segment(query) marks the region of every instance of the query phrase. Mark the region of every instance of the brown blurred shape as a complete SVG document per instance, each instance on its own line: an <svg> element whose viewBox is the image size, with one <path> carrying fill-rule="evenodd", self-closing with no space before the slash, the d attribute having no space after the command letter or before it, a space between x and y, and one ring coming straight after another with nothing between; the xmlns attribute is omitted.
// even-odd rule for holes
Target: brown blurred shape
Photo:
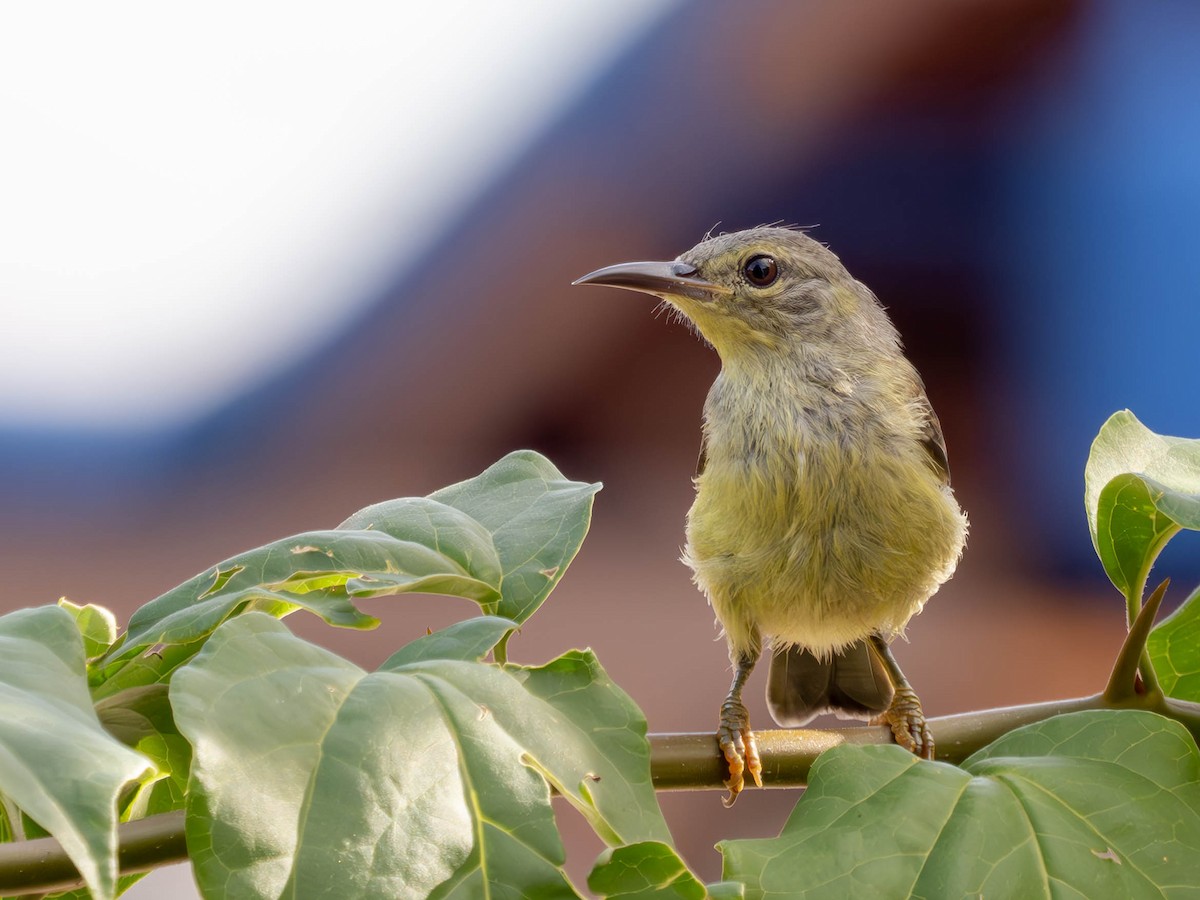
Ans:
<svg viewBox="0 0 1200 900"><path fill-rule="evenodd" d="M518 661L541 661L572 646L592 645L615 678L646 710L653 731L710 729L728 678L728 664L708 610L677 559L698 444L700 404L717 370L717 359L680 326L653 318L650 304L627 295L569 288L571 280L600 265L637 258L669 258L693 244L712 224L721 203L748 208L745 198L814 165L862 122L900 103L939 114L951 142L988 127L988 107L1069 39L1074 3L1031 0L880 0L786 4L760 0L741 4L695 3L679 11L552 132L449 234L434 236L373 314L256 407L250 419L209 423L223 435L220 453L181 470L166 492L103 508L77 508L69 498L54 498L46 516L3 523L0 559L9 607L53 602L59 595L113 607L122 619L143 602L225 556L289 533L334 525L356 508L392 496L422 494L475 473L508 450L527 445L547 453L571 478L604 481L589 542L556 594L511 646ZM913 335L937 333L936 308L909 312L872 282L901 324L947 431L956 486L975 527L960 573L913 623L899 659L933 715L983 706L1039 700L1098 690L1123 630L1116 603L1062 604L1054 587L1026 582L1006 565L1007 525L990 511L1004 484L982 451L984 425L976 415L989 376L978 368L985 332L965 305L958 348L948 355ZM711 843L720 836L774 834L794 801L794 792L749 792L731 813L721 809L717 793L669 797L665 802L682 850L707 878L718 875ZM472 612L467 602L425 598L373 602L385 625L370 634L332 630L299 613L288 621L297 631L367 665L377 664L401 643ZM583 838L572 849L572 873L586 872L593 847ZM760 677L751 684L752 718L766 725ZM727 221L729 230L758 223Z"/></svg>

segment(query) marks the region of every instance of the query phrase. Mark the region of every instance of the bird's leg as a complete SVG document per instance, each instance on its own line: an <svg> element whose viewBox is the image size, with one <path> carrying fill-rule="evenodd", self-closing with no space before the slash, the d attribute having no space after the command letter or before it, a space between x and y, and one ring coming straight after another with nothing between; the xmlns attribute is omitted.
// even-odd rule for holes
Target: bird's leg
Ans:
<svg viewBox="0 0 1200 900"><path fill-rule="evenodd" d="M887 710L873 720L871 724L886 724L891 727L896 743L923 759L933 760L934 756L934 742L926 721L920 701L894 658L886 641L880 635L872 635L869 639L870 645L878 654L892 681L895 691L892 701Z"/></svg>
<svg viewBox="0 0 1200 900"><path fill-rule="evenodd" d="M761 650L757 647L751 650L738 652L734 657L735 671L729 692L721 707L720 722L717 734L719 745L728 765L729 776L725 783L730 792L724 803L726 807L732 806L744 785L743 773L748 771L757 786L762 787L762 766L754 736L750 726L748 713L741 699L743 688L759 657Z"/></svg>

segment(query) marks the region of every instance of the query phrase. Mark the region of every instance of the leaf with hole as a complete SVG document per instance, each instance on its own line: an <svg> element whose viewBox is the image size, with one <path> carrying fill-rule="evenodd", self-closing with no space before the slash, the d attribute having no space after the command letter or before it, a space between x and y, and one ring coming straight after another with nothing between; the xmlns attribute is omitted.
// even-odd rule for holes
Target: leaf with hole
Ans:
<svg viewBox="0 0 1200 900"><path fill-rule="evenodd" d="M331 531L311 532L281 540L231 558L148 603L134 614L123 642L107 658L104 672L114 671L148 645L195 643L232 615L253 609L281 616L297 609L308 609L335 626L373 628L379 621L356 608L355 599L414 592L453 595L473 600L487 613L523 622L549 594L578 550L590 522L592 499L600 485L567 481L545 458L528 450L510 454L476 477L421 498L403 498L365 508Z"/></svg>

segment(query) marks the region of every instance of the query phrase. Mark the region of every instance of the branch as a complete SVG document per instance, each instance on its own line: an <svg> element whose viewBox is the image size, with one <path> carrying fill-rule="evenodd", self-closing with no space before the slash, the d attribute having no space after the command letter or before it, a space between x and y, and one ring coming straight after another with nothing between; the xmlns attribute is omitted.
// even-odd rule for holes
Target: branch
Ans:
<svg viewBox="0 0 1200 900"><path fill-rule="evenodd" d="M57 840L50 837L0 844L0 892L6 896L19 893L55 893L83 886L83 879ZM188 860L184 828L184 812L179 810L121 824L118 828L118 867L122 876Z"/></svg>
<svg viewBox="0 0 1200 900"><path fill-rule="evenodd" d="M1165 698L1157 694L1140 694L1114 701L1104 695L931 718L930 726L937 740L937 760L956 764L1012 729L1064 713L1095 709L1140 709L1152 711L1179 721L1200 741L1200 704ZM759 731L755 733L762 758L766 787L795 788L805 785L811 765L821 751L842 744L867 745L893 743L888 727L861 726L827 730L803 729ZM650 734L652 782L657 790L725 790L726 767L714 733ZM56 839L45 838L0 844L0 894L63 890L82 885L82 880ZM187 860L183 811L175 811L119 825L119 868L124 875Z"/></svg>
<svg viewBox="0 0 1200 900"><path fill-rule="evenodd" d="M1156 712L1180 722L1200 741L1200 705L1154 695L1136 695L1116 701L1097 696L989 710L934 718L928 722L936 740L936 758L940 761L956 764L1013 729L1064 713L1097 709L1141 709ZM754 732L762 759L764 786L789 789L805 785L812 764L821 751L842 744L868 745L893 743L891 732L887 726L869 727L864 726L824 730L796 729ZM652 778L656 790L724 789L725 764L713 733L651 734Z"/></svg>

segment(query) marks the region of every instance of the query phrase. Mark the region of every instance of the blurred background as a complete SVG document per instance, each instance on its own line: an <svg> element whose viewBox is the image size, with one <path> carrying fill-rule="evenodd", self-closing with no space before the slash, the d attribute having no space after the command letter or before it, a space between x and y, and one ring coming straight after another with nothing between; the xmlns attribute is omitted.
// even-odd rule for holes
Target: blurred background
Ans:
<svg viewBox="0 0 1200 900"><path fill-rule="evenodd" d="M437 5L236 6L7 7L0 16L0 109L7 133L0 155L0 575L4 610L69 598L113 607L119 617L221 558L290 533L332 526L367 503L423 493L474 474L512 448L535 447L576 480L603 481L590 538L556 594L511 645L514 659L538 663L574 646L591 646L660 732L711 730L730 672L711 614L678 559L698 445L701 404L719 361L681 326L653 317L650 297L569 285L574 278L610 262L673 258L707 233L780 220L810 226L889 307L940 415L972 537L959 572L914 623L896 653L932 715L1097 691L1123 635L1123 604L1094 559L1081 504L1083 467L1092 437L1110 412L1128 406L1155 431L1200 437L1193 346L1200 323L1200 6L1181 0L1146 5L1056 0L809 0L805 3L625 0L572 4L443 2ZM797 797L794 791L749 792L728 812L713 792L663 797L682 853L707 878L718 876L717 838L775 835ZM385 624L373 633L335 631L299 613L288 624L370 668L407 640L472 613L465 601L403 597L370 604ZM580 879L601 847L567 810L570 869ZM129 896L187 896L187 869L158 873ZM1194 544L1182 539L1159 567L1187 583L1200 576ZM752 682L752 719L767 726L761 675Z"/></svg>

